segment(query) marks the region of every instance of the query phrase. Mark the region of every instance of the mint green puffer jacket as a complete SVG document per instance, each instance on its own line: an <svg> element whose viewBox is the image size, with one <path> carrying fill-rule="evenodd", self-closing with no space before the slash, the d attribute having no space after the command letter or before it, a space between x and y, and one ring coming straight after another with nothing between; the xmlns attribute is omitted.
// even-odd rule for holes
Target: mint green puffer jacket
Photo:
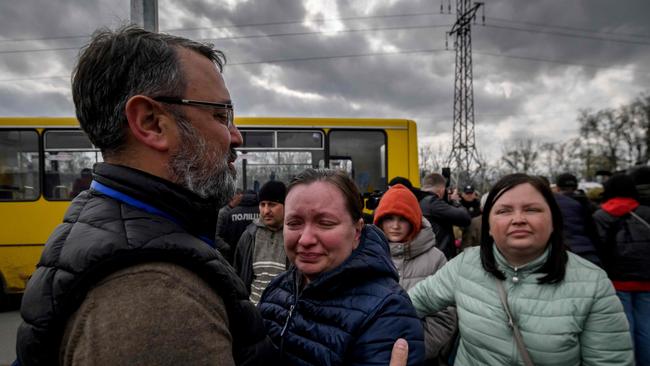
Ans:
<svg viewBox="0 0 650 366"><path fill-rule="evenodd" d="M549 365L634 365L632 345L627 322L623 309L605 272L586 260L570 253L565 278L562 282L555 284L538 284L537 280L543 274L532 273L545 263L549 251L527 265L517 268L511 267L495 247L494 252L499 268L507 275L504 283L511 311L522 332L524 341L533 361L536 366ZM420 282L408 292L419 316L432 314L451 305L456 305L461 338L455 365L523 365L498 294L494 277L483 269L480 259L480 247L467 249L440 269L436 274Z"/></svg>

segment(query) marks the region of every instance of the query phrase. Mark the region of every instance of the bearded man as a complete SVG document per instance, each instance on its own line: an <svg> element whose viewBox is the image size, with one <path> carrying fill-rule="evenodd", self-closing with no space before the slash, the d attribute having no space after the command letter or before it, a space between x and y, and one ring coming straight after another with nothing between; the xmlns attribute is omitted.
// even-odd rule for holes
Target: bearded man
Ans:
<svg viewBox="0 0 650 366"><path fill-rule="evenodd" d="M174 36L149 32L135 27L126 27L116 31L99 30L82 52L73 74L72 93L78 120L90 139L102 152L104 162L94 166L92 187L74 199L63 220L49 238L37 268L27 287L21 308L23 321L18 330L17 353L20 365L204 365L265 364L273 360L274 350L267 336L260 316L248 298L247 290L226 261L214 246L216 211L234 194L236 173L233 163L236 157L234 148L242 144L242 136L234 124L231 98L221 73L225 60L222 53L209 45Z"/></svg>

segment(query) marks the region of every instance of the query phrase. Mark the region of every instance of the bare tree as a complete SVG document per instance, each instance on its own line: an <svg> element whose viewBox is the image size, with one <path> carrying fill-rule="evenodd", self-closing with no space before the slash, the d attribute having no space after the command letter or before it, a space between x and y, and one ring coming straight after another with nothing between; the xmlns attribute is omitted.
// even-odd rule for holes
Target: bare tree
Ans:
<svg viewBox="0 0 650 366"><path fill-rule="evenodd" d="M635 126L638 130L640 137L636 147L639 157L638 161L634 162L646 163L650 162L650 94L643 94L638 98L628 107Z"/></svg>
<svg viewBox="0 0 650 366"><path fill-rule="evenodd" d="M539 157L539 153L537 149L537 144L531 138L517 140L510 149L504 148L501 160L505 165L505 170L511 172L516 172L530 174L536 174L536 164Z"/></svg>
<svg viewBox="0 0 650 366"><path fill-rule="evenodd" d="M440 172L445 165L446 161L446 157L449 156L449 146L438 145L434 150L434 147L430 145L426 145L419 148L419 155L420 171L422 176L432 172Z"/></svg>
<svg viewBox="0 0 650 366"><path fill-rule="evenodd" d="M612 109L605 109L593 113L583 110L578 119L580 126L581 135L589 142L595 141L593 158L599 159L599 156L605 158L605 165L600 168L612 171L620 169L619 165L620 155L627 144L625 136L625 129L631 128L628 118L622 118L623 114L619 111Z"/></svg>
<svg viewBox="0 0 650 366"><path fill-rule="evenodd" d="M551 180L558 175L565 172L570 172L579 176L583 174L585 165L582 158L581 149L581 141L578 137L561 142L548 142L539 144L540 158L544 164L544 169L540 169L540 173L546 175Z"/></svg>

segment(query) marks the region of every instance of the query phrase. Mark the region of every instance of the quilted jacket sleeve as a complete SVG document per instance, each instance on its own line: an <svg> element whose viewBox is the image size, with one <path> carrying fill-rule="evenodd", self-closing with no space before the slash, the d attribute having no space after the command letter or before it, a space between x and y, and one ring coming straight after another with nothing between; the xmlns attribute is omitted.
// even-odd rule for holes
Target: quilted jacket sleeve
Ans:
<svg viewBox="0 0 650 366"><path fill-rule="evenodd" d="M586 366L593 365L634 365L634 357L631 338L626 317L621 304L610 281L603 273L599 279L598 287L594 296L594 302L586 320L580 340L582 359L582 364Z"/></svg>
<svg viewBox="0 0 650 366"><path fill-rule="evenodd" d="M455 283L458 276L458 272L466 252L464 252L449 262L434 274L421 281L408 291L408 293L419 316L423 317L432 315L444 309L448 306L455 306L454 292L456 287Z"/></svg>
<svg viewBox="0 0 650 366"><path fill-rule="evenodd" d="M423 363L425 355L422 323L416 316L408 297L404 294L395 293L388 296L377 310L369 323L357 339L352 349L351 365L378 365L385 366L389 364L393 344L399 337L407 340L409 347L408 365L419 365Z"/></svg>
<svg viewBox="0 0 650 366"><path fill-rule="evenodd" d="M254 237L247 228L241 236L235 249L233 260L233 266L237 274L244 283L247 291L250 293L251 287L253 280L252 257L253 253L253 245Z"/></svg>

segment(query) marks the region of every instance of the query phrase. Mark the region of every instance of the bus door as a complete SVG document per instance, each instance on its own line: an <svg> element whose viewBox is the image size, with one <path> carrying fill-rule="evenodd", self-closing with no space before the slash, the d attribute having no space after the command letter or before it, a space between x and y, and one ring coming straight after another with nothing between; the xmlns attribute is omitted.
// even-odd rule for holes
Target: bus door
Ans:
<svg viewBox="0 0 650 366"><path fill-rule="evenodd" d="M387 186L386 134L383 130L335 129L331 129L328 134L328 159L330 168L342 169L350 173L362 194L385 190Z"/></svg>

